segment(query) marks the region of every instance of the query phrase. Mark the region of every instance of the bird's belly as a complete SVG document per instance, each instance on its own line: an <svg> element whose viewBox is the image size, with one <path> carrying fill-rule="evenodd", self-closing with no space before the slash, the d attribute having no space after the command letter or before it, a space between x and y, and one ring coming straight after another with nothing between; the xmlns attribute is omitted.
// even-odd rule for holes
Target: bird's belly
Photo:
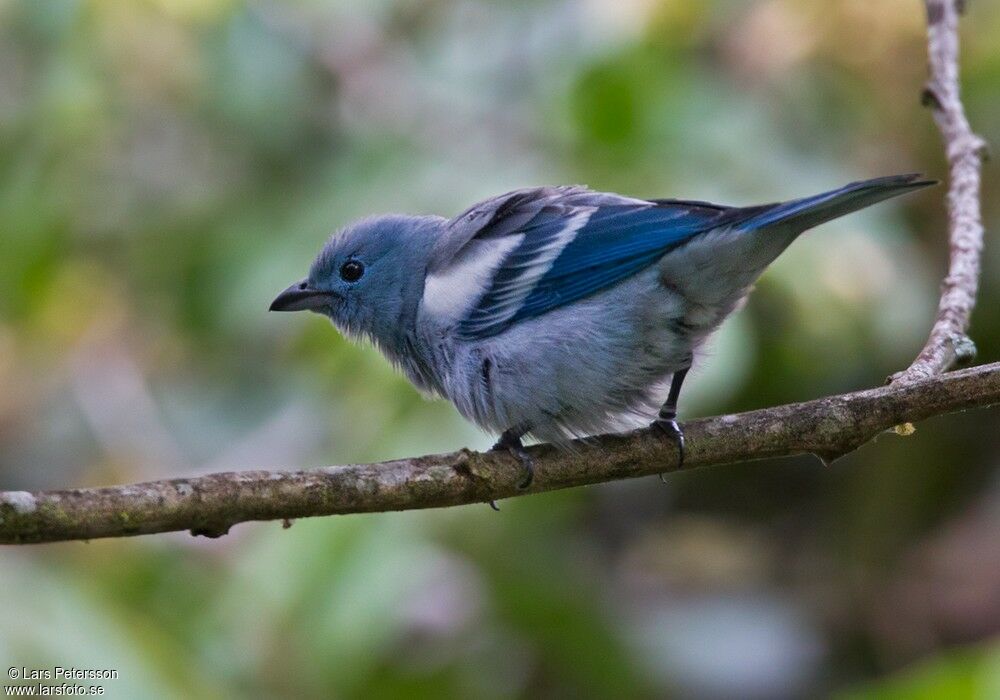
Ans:
<svg viewBox="0 0 1000 700"><path fill-rule="evenodd" d="M684 320L689 311L685 302L660 283L655 267L585 300L518 323L498 335L475 342L454 341L450 346L449 370L445 379L445 392L464 416L494 433L514 427L525 427L540 440L555 441L621 427L653 415L665 396L665 383L676 370L688 366L699 336L688 331Z"/></svg>

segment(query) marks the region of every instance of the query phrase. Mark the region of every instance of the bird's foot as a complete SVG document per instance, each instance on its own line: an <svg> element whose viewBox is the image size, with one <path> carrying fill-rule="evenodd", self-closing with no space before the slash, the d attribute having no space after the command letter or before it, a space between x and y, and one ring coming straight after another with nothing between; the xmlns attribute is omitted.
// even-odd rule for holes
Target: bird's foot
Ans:
<svg viewBox="0 0 1000 700"><path fill-rule="evenodd" d="M534 468L533 461L521 442L521 438L507 430L501 436L497 443L492 447L492 451L507 451L521 462L523 473L522 479L516 487L520 490L527 490L531 485L534 478Z"/></svg>
<svg viewBox="0 0 1000 700"><path fill-rule="evenodd" d="M678 469L683 468L685 457L685 440L684 433L674 416L661 413L660 417L653 422L651 427L655 430L676 443L678 448ZM660 473L660 480L665 482L664 474Z"/></svg>

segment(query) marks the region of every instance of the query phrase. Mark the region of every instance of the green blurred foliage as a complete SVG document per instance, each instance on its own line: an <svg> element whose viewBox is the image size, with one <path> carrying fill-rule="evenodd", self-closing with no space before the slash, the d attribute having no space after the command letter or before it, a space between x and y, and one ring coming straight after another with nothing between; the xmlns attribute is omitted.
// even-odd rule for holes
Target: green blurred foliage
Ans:
<svg viewBox="0 0 1000 700"><path fill-rule="evenodd" d="M371 349L351 346L319 318L267 316L272 295L302 274L327 234L356 217L382 211L456 213L476 199L528 184L580 182L633 195L686 197L742 204L799 196L863 177L916 170L944 178L946 163L932 120L917 100L925 75L924 17L913 0L783 0L478 1L0 0L0 489L73 487L253 467L300 467L381 459L490 443L443 402L426 402ZM70 666L119 669L120 679L103 683L110 697L745 697L995 698L1000 632L1000 457L995 410L929 420L910 438L887 435L826 469L807 457L711 470L516 499L496 514L484 507L240 526L220 542L174 535L0 552L0 662L31 668ZM944 264L942 189L859 213L803 238L764 276L747 307L725 325L691 380L682 413L687 416L753 408L879 384L916 354L932 317ZM963 27L963 89L972 123L988 141L1000 144L1000 9L972 2ZM974 333L983 361L1000 356L1000 253L989 245ZM983 198L988 232L1000 225L1000 183L987 167Z"/></svg>

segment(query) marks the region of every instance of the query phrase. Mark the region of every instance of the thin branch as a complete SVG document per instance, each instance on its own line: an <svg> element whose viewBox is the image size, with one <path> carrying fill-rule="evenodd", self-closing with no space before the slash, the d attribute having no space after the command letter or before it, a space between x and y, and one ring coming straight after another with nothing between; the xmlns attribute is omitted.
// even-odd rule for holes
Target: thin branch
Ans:
<svg viewBox="0 0 1000 700"><path fill-rule="evenodd" d="M0 492L0 543L13 544L116 537L184 530L200 535L221 536L235 523L337 514L406 510L477 503L519 495L520 464L505 453L462 452L386 462L309 470L234 472L105 488L42 492ZM1000 362L913 382L744 413L690 421L683 426L689 442L684 469L813 452L826 462L855 449L891 427L954 411L1000 404ZM575 443L573 451L561 451L548 445L530 447L537 471L532 493L677 470L677 446L647 429L625 434L603 436Z"/></svg>
<svg viewBox="0 0 1000 700"><path fill-rule="evenodd" d="M744 413L691 421L684 426L688 444L684 469L813 452L826 463L853 450L892 427L951 412L1000 404L1000 362L942 375L951 366L974 356L974 346L966 334L977 291L983 235L979 206L980 169L985 143L970 130L958 93L958 18L962 4L953 0L926 0L931 78L924 95L943 134L950 166L949 213L950 266L944 281L938 315L925 348L908 369L895 375L887 387ZM518 495L519 464L503 453L463 452L318 470L233 472L115 487L42 492L0 492L0 544L14 544L115 537L188 530L197 535L222 536L234 523L336 514L428 508L482 502ZM538 472L531 493L678 470L676 445L645 429L633 433L603 436L576 443L571 452L544 445L529 448Z"/></svg>
<svg viewBox="0 0 1000 700"><path fill-rule="evenodd" d="M966 333L975 303L980 273L980 261L984 235L980 210L981 163L986 151L986 142L972 131L960 98L959 75L959 19L964 3L959 0L925 0L928 25L928 48L930 77L923 94L923 103L931 108L945 145L949 168L948 208L950 261L948 273L943 281L937 316L926 344L909 368L891 377L893 383L907 383L946 371L955 365L966 364L975 358L976 347Z"/></svg>

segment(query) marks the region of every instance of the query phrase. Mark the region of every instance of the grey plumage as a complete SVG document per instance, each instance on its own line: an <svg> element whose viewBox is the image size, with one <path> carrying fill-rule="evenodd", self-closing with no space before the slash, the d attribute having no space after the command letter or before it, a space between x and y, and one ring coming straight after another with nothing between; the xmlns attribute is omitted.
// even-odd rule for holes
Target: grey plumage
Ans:
<svg viewBox="0 0 1000 700"><path fill-rule="evenodd" d="M271 306L277 310L309 309L326 315L349 337L370 339L423 393L449 398L463 416L490 431L522 433L557 442L654 418L672 375L687 368L704 341L736 307L763 270L805 229L878 201L931 183L910 175L858 182L822 195L779 204L737 208L679 200L640 200L573 187L523 189L480 203L455 218L387 216L364 219L333 236L316 259L307 279L285 290Z"/></svg>

